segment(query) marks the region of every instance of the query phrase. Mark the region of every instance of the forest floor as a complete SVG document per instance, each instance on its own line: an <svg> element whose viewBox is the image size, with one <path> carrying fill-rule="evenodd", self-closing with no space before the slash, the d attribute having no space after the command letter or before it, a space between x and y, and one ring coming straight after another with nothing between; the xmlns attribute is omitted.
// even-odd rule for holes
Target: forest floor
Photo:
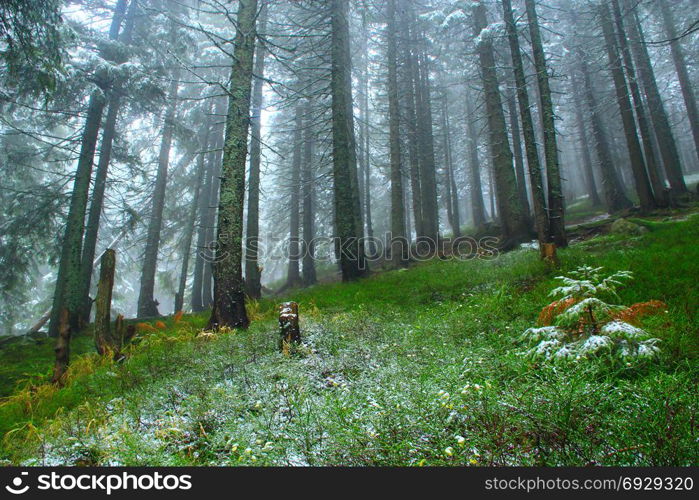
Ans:
<svg viewBox="0 0 699 500"><path fill-rule="evenodd" d="M250 303L250 330L204 334L205 314L166 319L166 329L142 333L130 349L127 361L117 364L91 353L90 335L75 338L73 362L66 387L59 389L45 382L50 362L51 344L7 346L0 350L1 376L15 381L25 371L30 378L0 403L0 462L30 465L505 465L687 465L699 463L699 286L699 215L633 219L650 230L642 235L592 234L559 252L561 267L551 271L531 248L510 252L492 260L434 260L400 271L384 272L352 284L326 284L287 294L299 303L304 344L289 359L278 353L277 299ZM534 324L559 276L582 265L632 271L635 279L619 293L619 303L628 305L653 299L667 303L667 313L642 319L644 328L662 341L659 359L631 366L598 358L556 365L525 357L526 347L519 341L522 332Z"/></svg>

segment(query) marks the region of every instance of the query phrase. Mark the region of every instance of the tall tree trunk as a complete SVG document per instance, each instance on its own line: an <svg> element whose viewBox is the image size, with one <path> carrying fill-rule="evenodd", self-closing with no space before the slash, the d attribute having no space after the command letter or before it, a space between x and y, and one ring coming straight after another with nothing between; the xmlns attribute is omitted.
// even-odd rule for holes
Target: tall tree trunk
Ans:
<svg viewBox="0 0 699 500"><path fill-rule="evenodd" d="M637 6L632 0L625 0L624 6L628 13L629 20L627 27L631 49L635 60L636 66L647 100L651 119L659 147L660 152L673 196L684 195L688 191L683 176L680 158L670 125L668 117L658 89L653 70L647 50L640 22L635 13Z"/></svg>
<svg viewBox="0 0 699 500"><path fill-rule="evenodd" d="M466 114L467 140L469 163L470 185L470 194L472 221L474 227L474 231L479 234L485 226L486 219L481 177L479 156L478 155L478 132L475 125L476 120L473 106L468 88L464 95Z"/></svg>
<svg viewBox="0 0 699 500"><path fill-rule="evenodd" d="M59 337L59 329L62 336L61 342L69 343L71 334L81 328L81 312L84 308L82 278L81 268L84 225L95 152L102 116L106 101L102 90L93 90L89 100L85 123L81 137L81 145L63 240L50 320L49 335L53 337ZM127 0L119 0L116 5L110 28L110 39L116 40L126 11ZM57 371L62 366L67 366L69 349L67 345L60 351L66 355L57 365ZM98 80L107 80L104 75L98 74Z"/></svg>
<svg viewBox="0 0 699 500"><path fill-rule="evenodd" d="M219 117L210 113L208 141L204 146L200 161L205 162L203 183L201 190L197 216L198 223L196 247L191 299L192 312L200 312L204 310L203 295L203 286L205 270L209 265L206 252L208 228L210 224L208 220L209 208L212 204L211 196L214 166L213 159L215 155L207 150L215 143L211 136L217 135L218 126L213 123Z"/></svg>
<svg viewBox="0 0 699 500"><path fill-rule="evenodd" d="M361 238L363 234L361 217L359 211L359 200L354 129L351 83L351 64L349 30L349 0L330 0L331 12L332 38L331 46L332 58L331 80L333 151L333 181L336 235L338 245L340 265L343 281L353 280L365 275L368 269Z"/></svg>
<svg viewBox="0 0 699 500"><path fill-rule="evenodd" d="M523 158L518 115L517 109L516 98L511 89L509 88L505 97L507 101L511 133L516 176L517 180L517 187L521 204L527 216L529 224L529 215L531 211L528 200Z"/></svg>
<svg viewBox="0 0 699 500"><path fill-rule="evenodd" d="M361 46L362 56L361 61L362 65L361 74L362 91L361 100L361 110L362 118L360 127L361 131L362 144L360 157L361 161L360 177L363 176L361 180L362 188L359 193L363 195L362 205L363 209L363 218L366 228L366 236L368 239L367 251L370 258L376 254L376 246L374 240L374 236L371 205L371 162L369 117L369 75L368 64L369 60L367 19L366 12L362 9L361 15L362 21L362 29Z"/></svg>
<svg viewBox="0 0 699 500"><path fill-rule="evenodd" d="M253 74L255 78L253 85L252 100L250 159L250 167L248 188L247 215L247 229L245 249L245 267L246 293L252 298L257 299L261 298L261 274L259 262L259 245L260 241L259 226L261 147L261 114L264 101L263 93L266 50L263 44L258 44L256 52ZM267 22L267 0L261 0L262 5L258 20L258 32L265 34Z"/></svg>
<svg viewBox="0 0 699 500"><path fill-rule="evenodd" d="M416 60L413 67L415 71L414 75L415 81L418 124L418 148L420 156L420 182L422 203L423 229L425 239L434 250L438 244L439 232L439 222L437 196L436 169L435 160L433 125L431 105L431 94L428 64L423 48L419 48L416 52Z"/></svg>
<svg viewBox="0 0 699 500"><path fill-rule="evenodd" d="M600 4L598 11L600 17L606 49L609 61L609 66L613 79L618 107L621 115L628 152L636 191L639 197L640 204L643 211L652 210L656 206L650 183L646 172L646 168L641 147L636 131L636 126L629 96L629 92L624 75L620 57L615 40L610 10L606 4Z"/></svg>
<svg viewBox="0 0 699 500"><path fill-rule="evenodd" d="M303 245L302 278L304 286L310 286L315 284L317 280L315 264L315 242L314 244L315 232L314 179L314 131L312 125L312 108L310 100L305 107L305 121L307 124L305 129L304 148L304 158L301 172L303 216Z"/></svg>
<svg viewBox="0 0 699 500"><path fill-rule="evenodd" d="M293 149L291 171L291 175L289 215L290 226L289 237L289 258L287 278L287 286L294 287L299 285L301 281L300 274L300 237L300 187L302 144L304 122L303 121L303 110L301 104L297 104L295 112L295 126L293 138Z"/></svg>
<svg viewBox="0 0 699 500"><path fill-rule="evenodd" d="M513 164L513 158L509 143L496 70L494 50L491 38L483 37L478 46L478 52L485 96L490 148L492 160L494 182L497 193L497 209L502 230L502 248L511 248L518 243L527 240L529 236L529 230L526 223L526 218L519 200ZM479 37L488 25L485 6L479 2L474 8L474 19L475 36Z"/></svg>
<svg viewBox="0 0 699 500"><path fill-rule="evenodd" d="M613 164L607 133L599 115L598 107L586 59L583 54L579 54L579 65L583 78L586 104L588 108L599 166L601 172L605 203L609 212L614 213L631 207L632 203L626 196L617 173Z"/></svg>
<svg viewBox="0 0 699 500"><path fill-rule="evenodd" d="M406 260L407 242L405 236L402 176L400 140L400 125L397 71L397 33L396 0L388 0L387 9L387 54L388 76L387 86L389 114L389 140L391 199L390 225L392 242L390 251L392 264L397 267L405 266Z"/></svg>
<svg viewBox="0 0 699 500"><path fill-rule="evenodd" d="M119 83L115 83L109 94L108 101L108 110L103 126L102 139L100 145L99 158L95 174L94 184L85 232L82 252L81 267L82 300L83 308L80 313L81 317L80 321L85 323L89 321L91 307L90 292L95 255L107 181L108 172L117 120L122 101L119 94L121 90ZM124 28L117 38L126 45L130 45L138 7L138 0L132 0L128 7Z"/></svg>
<svg viewBox="0 0 699 500"><path fill-rule="evenodd" d="M590 143L582 110L582 99L578 85L579 83L573 74L572 86L573 103L577 128L581 151L584 177L586 189L590 201L593 207L597 207L602 204L594 176L592 160L588 144Z"/></svg>
<svg viewBox="0 0 699 500"><path fill-rule="evenodd" d="M534 122L532 116L526 78L522 61L522 55L510 0L502 0L503 12L513 67L517 97L519 107L528 168L534 213L535 227L540 245L550 242L549 227L549 217L544 193L542 173L536 141Z"/></svg>
<svg viewBox="0 0 699 500"><path fill-rule="evenodd" d="M618 0L613 0L612 4L617 31L617 38L622 55L628 79L628 85L633 99L634 109L643 146L647 173L657 206L666 207L669 203L664 183L653 144L653 139L644 104L642 99L628 42L620 6Z"/></svg>
<svg viewBox="0 0 699 500"><path fill-rule="evenodd" d="M184 311L184 298L186 287L189 268L189 261L191 257L191 249L196 223L197 215L200 204L200 199L206 173L206 168L204 160L208 145L211 127L211 105L209 105L206 120L204 124L204 128L199 137L199 146L200 150L197 156L196 175L194 183L194 189L193 198L185 229L185 236L183 241L182 250L183 255L178 286L178 291L176 294L174 312Z"/></svg>
<svg viewBox="0 0 699 500"><path fill-rule="evenodd" d="M216 257L214 264L214 299L209 328L234 327L248 328L249 322L245 306L244 282L242 272L243 213L245 190L245 174L247 157L254 55L256 34L257 0L240 0L237 17L237 31L234 45L229 92L229 98L222 166L218 215Z"/></svg>
<svg viewBox="0 0 699 500"><path fill-rule="evenodd" d="M210 257L214 254L213 248L216 244L216 237L217 223L216 221L217 209L220 197L220 193L222 169L221 165L223 156L225 124L222 124L218 131L216 140L210 161L212 162L211 192L209 196L209 203L206 208L206 227L205 246ZM203 269L202 288L202 301L204 309L212 307L213 301L213 261L207 261ZM225 108L222 105L222 110L219 116L223 114Z"/></svg>
<svg viewBox="0 0 699 500"><path fill-rule="evenodd" d="M178 97L179 75L179 69L176 69L172 77L168 94L169 102L164 117L161 142L158 160L158 167L153 195L145 250L140 282L140 291L138 301L138 317L159 317L158 304L154 297L155 281L162 223L162 219L167 182L169 159L174 129Z"/></svg>
<svg viewBox="0 0 699 500"><path fill-rule="evenodd" d="M447 90L445 89L442 101L442 125L444 142L445 174L445 183L447 195L447 207L449 223L452 229L453 237L458 239L461 235L461 222L458 199L458 193L455 180L451 138L450 124L447 99Z"/></svg>
<svg viewBox="0 0 699 500"><path fill-rule="evenodd" d="M683 49L677 34L676 25L670 3L666 1L658 2L662 13L664 29L667 37L670 41L670 47L688 117L693 137L697 157L699 158L699 111L695 94L688 71Z"/></svg>
<svg viewBox="0 0 699 500"><path fill-rule="evenodd" d="M543 129L544 149L546 161L546 174L548 193L549 232L554 243L558 246L563 247L567 245L567 238L565 230L564 207L555 125L555 117L545 55L543 48L535 5L535 0L525 0L525 4L527 15L539 91L540 111Z"/></svg>

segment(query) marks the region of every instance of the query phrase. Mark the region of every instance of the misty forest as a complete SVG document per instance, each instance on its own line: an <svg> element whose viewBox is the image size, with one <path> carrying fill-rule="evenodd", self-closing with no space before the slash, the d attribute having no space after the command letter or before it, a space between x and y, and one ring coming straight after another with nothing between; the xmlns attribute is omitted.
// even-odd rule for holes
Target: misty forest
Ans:
<svg viewBox="0 0 699 500"><path fill-rule="evenodd" d="M699 0L3 0L0 4L0 465L549 466L621 465L674 466L699 465Z"/></svg>

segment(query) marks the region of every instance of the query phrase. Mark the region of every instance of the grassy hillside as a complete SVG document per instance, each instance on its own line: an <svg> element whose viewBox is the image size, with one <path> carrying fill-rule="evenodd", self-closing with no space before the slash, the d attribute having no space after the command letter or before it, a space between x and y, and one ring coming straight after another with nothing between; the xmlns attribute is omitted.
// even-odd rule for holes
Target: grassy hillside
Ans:
<svg viewBox="0 0 699 500"><path fill-rule="evenodd" d="M405 270L379 274L357 283L321 285L289 295L299 303L305 343L291 359L278 355L275 304L266 300L249 306L254 322L249 330L201 335L206 316L186 316L179 322L169 319L166 330L142 334L124 363L116 365L89 353L75 358L67 387L59 390L36 379L0 405L0 457L11 463L50 464L391 465L493 464L498 465L688 465L699 461L699 364L699 292L696 283L699 272L699 216L678 222L641 222L652 230L641 237L599 236L560 252L561 270L550 271L531 250L514 251L491 261L432 261ZM646 329L662 341L662 356L656 361L630 366L602 360L563 364L538 363L524 356L525 347L518 340L522 331L533 325L555 284L554 277L584 264L634 272L635 280L620 292L620 303L627 305L656 298L668 304L668 313L644 319ZM2 354L3 371L10 378L27 369L26 361L15 352ZM43 344L28 359L49 361ZM89 337L79 341L87 351ZM41 369L34 363L30 374Z"/></svg>

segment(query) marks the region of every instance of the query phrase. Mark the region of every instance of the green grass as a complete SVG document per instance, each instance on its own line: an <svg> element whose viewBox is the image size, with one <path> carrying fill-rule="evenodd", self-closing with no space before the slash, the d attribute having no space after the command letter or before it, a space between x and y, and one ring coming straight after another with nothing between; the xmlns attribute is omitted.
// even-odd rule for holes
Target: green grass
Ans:
<svg viewBox="0 0 699 500"><path fill-rule="evenodd" d="M535 251L515 251L490 261L431 261L406 270L382 273L352 284L327 284L292 293L300 305L304 344L290 359L278 354L274 303L264 300L250 306L256 320L248 331L221 333L212 338L194 338L206 321L205 315L185 317L182 323L140 338L126 362L116 365L90 354L77 359L68 385L60 391L41 385L19 392L0 407L1 457L14 464L286 465L290 464L343 465L686 465L699 463L698 409L699 297L696 281L699 271L699 216L682 222L653 222L647 235L626 240L614 235L599 236L560 252L561 269L552 271L539 261ZM631 366L589 361L564 366L536 363L522 355L526 348L517 341L522 331L535 323L539 310L548 303L555 276L584 264L634 271L635 280L619 294L623 305L654 299L668 303L668 313L645 320L645 329L662 340L663 355L655 362Z"/></svg>

